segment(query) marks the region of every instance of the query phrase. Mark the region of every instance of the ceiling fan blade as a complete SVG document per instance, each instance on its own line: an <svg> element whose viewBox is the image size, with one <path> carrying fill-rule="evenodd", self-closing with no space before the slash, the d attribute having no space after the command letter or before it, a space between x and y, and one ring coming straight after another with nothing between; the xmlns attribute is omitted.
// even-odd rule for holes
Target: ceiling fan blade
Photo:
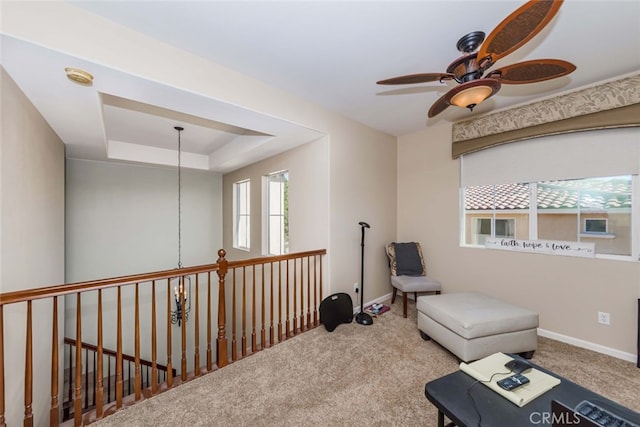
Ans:
<svg viewBox="0 0 640 427"><path fill-rule="evenodd" d="M415 74L396 77L383 80L377 82L377 84L384 85L409 84L413 84L437 81L449 80L454 78L453 74L445 73L421 73L419 74Z"/></svg>
<svg viewBox="0 0 640 427"><path fill-rule="evenodd" d="M497 26L489 35L481 47L477 55L478 61L490 56L491 63L495 63L499 59L509 54L522 46L542 30L550 21L555 15L563 3L563 0L531 0L512 13Z"/></svg>
<svg viewBox="0 0 640 427"><path fill-rule="evenodd" d="M576 68L576 66L566 61L553 59L540 59L534 60L526 61L510 65L490 72L488 77L497 79L504 84L522 84L538 82L557 78L572 73Z"/></svg>
<svg viewBox="0 0 640 427"><path fill-rule="evenodd" d="M434 103L431 107L428 112L428 117L431 118L439 114L451 105L449 101L450 96L448 91L441 97L436 101Z"/></svg>

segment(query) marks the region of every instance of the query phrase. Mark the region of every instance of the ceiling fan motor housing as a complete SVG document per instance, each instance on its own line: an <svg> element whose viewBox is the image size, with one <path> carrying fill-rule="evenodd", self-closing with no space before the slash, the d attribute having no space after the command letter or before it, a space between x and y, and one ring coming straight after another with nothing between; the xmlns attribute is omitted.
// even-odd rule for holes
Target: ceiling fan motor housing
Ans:
<svg viewBox="0 0 640 427"><path fill-rule="evenodd" d="M447 72L454 75L454 79L459 83L463 83L481 78L484 72L484 69L479 67L477 60L477 53L470 53L472 54L465 55L457 59L447 67Z"/></svg>

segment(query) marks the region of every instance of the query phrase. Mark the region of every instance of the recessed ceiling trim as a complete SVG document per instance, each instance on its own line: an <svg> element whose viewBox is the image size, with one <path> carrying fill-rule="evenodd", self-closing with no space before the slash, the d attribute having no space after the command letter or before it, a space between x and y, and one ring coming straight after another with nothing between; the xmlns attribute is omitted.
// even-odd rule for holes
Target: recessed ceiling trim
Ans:
<svg viewBox="0 0 640 427"><path fill-rule="evenodd" d="M257 137L239 136L233 140L233 147L231 144L227 144L209 155L209 167L212 169L216 169L223 166L229 162L246 153L270 141L274 137Z"/></svg>
<svg viewBox="0 0 640 427"><path fill-rule="evenodd" d="M120 141L108 140L107 155L109 159L148 163L178 167L177 150L173 150L123 142ZM181 152L181 167L194 169L209 170L209 158L205 155L186 152Z"/></svg>
<svg viewBox="0 0 640 427"><path fill-rule="evenodd" d="M156 116L158 116L174 120L181 123L191 124L233 134L241 135L264 136L272 136L264 133L200 117L136 101L105 93L99 93L103 104Z"/></svg>

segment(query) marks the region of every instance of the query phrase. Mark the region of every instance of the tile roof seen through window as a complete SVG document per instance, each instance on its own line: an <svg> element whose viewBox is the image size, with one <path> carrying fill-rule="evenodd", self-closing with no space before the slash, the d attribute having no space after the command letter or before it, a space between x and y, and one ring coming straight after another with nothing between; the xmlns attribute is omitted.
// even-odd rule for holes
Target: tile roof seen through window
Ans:
<svg viewBox="0 0 640 427"><path fill-rule="evenodd" d="M575 209L579 205L581 209L592 210L596 209L600 210L622 208L631 208L631 177L616 177L618 178L590 179L539 182L537 189L537 205L539 210ZM536 184L520 183L516 184L487 185L467 187L465 191L465 210L494 210L494 195L495 197L495 210L508 210L529 209L530 185Z"/></svg>

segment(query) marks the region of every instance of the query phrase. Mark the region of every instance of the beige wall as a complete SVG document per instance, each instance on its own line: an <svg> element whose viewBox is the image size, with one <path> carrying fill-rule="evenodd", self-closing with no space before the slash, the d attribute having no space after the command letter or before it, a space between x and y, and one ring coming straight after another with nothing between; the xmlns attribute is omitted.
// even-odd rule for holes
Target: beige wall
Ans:
<svg viewBox="0 0 640 427"><path fill-rule="evenodd" d="M388 264L384 248L387 243L396 240L396 226L397 222L396 203L397 151L395 139L369 129L352 126L342 134L332 134L330 148L330 216L331 288L334 293L340 291L350 293L356 306L358 301L353 291L353 283L361 281L360 273L361 255L361 229L358 224L361 220L366 222L372 227L365 232L364 278L364 303L391 293Z"/></svg>
<svg viewBox="0 0 640 427"><path fill-rule="evenodd" d="M290 253L296 252L328 248L328 142L326 137L314 142L309 143L257 163L224 175L223 180L223 246L227 251L227 258L231 260L263 256L262 243L262 177L274 172L285 170L289 171L289 203ZM250 180L251 226L251 246L250 251L233 248L233 183L244 180Z"/></svg>
<svg viewBox="0 0 640 427"><path fill-rule="evenodd" d="M0 66L1 100L0 127L1 131L0 160L0 200L2 211L0 226L0 281L2 293L63 283L64 279L64 147L62 142L43 119L5 71ZM24 380L26 304L3 306L4 318L5 407L7 425L20 425L24 416ZM32 302L33 324L33 413L38 425L48 425L48 409L50 404L52 300ZM58 350L62 352L62 321L65 305L60 301L58 306L59 332Z"/></svg>
<svg viewBox="0 0 640 427"><path fill-rule="evenodd" d="M396 207L396 147L395 138L374 131L357 124L337 123L331 126L333 133L321 139L225 175L223 184L224 202L224 246L228 251L230 259L262 256L261 201L260 185L261 177L271 172L287 169L290 175L290 224L291 252L327 248L325 293L345 292L351 294L355 306L358 298L353 291L353 282L360 282L361 245L361 229L357 223L364 221L372 225L365 235L365 252L364 301L368 302L388 294L390 290L384 247L385 243L395 240ZM251 178L251 252L232 248L232 183Z"/></svg>
<svg viewBox="0 0 640 427"><path fill-rule="evenodd" d="M422 242L430 273L442 282L444 292L452 292L478 290L536 310L540 315L540 329L627 354L636 354L637 300L640 295L640 265L636 262L581 258L459 247L459 161L451 159L451 124L442 121L418 133L399 138L398 147L398 227L398 239L416 238ZM612 325L604 326L597 323L597 311L610 312Z"/></svg>

